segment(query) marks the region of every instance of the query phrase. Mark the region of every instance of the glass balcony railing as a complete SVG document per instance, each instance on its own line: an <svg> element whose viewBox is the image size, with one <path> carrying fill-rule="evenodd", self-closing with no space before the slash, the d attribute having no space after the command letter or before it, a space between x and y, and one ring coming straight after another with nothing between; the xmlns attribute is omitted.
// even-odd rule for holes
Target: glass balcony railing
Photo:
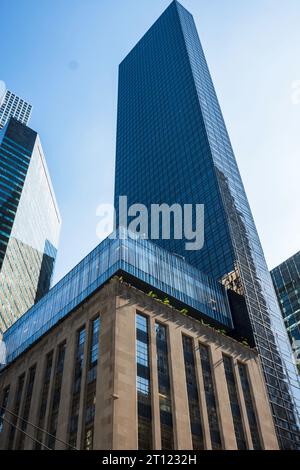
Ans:
<svg viewBox="0 0 300 470"><path fill-rule="evenodd" d="M205 315L229 328L233 328L232 318L226 292L223 286L187 263L181 258L161 248L149 241L129 236L122 230L122 237L117 232L103 241L46 294L40 301L31 308L4 333L3 338L7 353L7 364L13 360L50 329L95 291L117 272L122 270L155 289L159 290L181 302Z"/></svg>

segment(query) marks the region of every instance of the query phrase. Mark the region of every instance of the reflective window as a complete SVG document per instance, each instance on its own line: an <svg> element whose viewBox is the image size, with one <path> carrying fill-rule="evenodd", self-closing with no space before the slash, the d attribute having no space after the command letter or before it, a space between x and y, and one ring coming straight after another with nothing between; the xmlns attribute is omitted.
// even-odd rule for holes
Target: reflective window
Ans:
<svg viewBox="0 0 300 470"><path fill-rule="evenodd" d="M138 421L138 449L147 450L152 450L152 420L151 397L150 367L149 354L149 340L148 321L146 317L140 314L136 314L136 354L137 376L137 399Z"/></svg>
<svg viewBox="0 0 300 470"><path fill-rule="evenodd" d="M205 395L207 410L210 432L211 442L213 450L222 448L222 444L219 425L219 421L218 412L215 394L215 390L214 381L212 373L209 349L207 346L200 344L199 347L202 370L203 379Z"/></svg>
<svg viewBox="0 0 300 470"><path fill-rule="evenodd" d="M4 419L8 402L10 387L8 386L4 389L2 397L2 402L0 410L0 432L4 431L3 430L4 424Z"/></svg>
<svg viewBox="0 0 300 470"><path fill-rule="evenodd" d="M16 448L21 451L24 447L25 438L26 436L24 432L26 432L28 421L30 410L34 383L36 370L36 366L34 366L29 369L29 375L26 390L24 401L22 417L20 424L21 431L19 431L19 437Z"/></svg>
<svg viewBox="0 0 300 470"><path fill-rule="evenodd" d="M35 449L38 450L42 449L40 442L43 442L45 434L41 431L45 426L45 421L48 398L50 385L52 365L53 361L53 351L47 354L46 359L41 396L41 400L40 405L38 421L38 427L42 429L36 431L36 437L39 442L35 443Z"/></svg>
<svg viewBox="0 0 300 470"><path fill-rule="evenodd" d="M242 418L236 382L234 372L232 359L224 354L223 356L223 361L228 391L233 421L236 440L238 450L243 450L247 449L245 434Z"/></svg>
<svg viewBox="0 0 300 470"><path fill-rule="evenodd" d="M272 270L271 273L276 292L278 298L285 323L294 352L297 361L300 359L300 251Z"/></svg>
<svg viewBox="0 0 300 470"><path fill-rule="evenodd" d="M48 440L47 444L51 449L55 449L56 434L57 430L59 410L61 395L62 378L63 378L64 365L66 346L66 341L58 347L58 351L56 364L54 376L54 381L52 395L52 400L50 410L48 430L51 435L48 435Z"/></svg>
<svg viewBox="0 0 300 470"><path fill-rule="evenodd" d="M197 384L195 364L194 349L193 339L184 335L183 338L183 347L185 367L186 382L187 390L189 411L193 450L200 450L204 449L202 422L199 401L198 389Z"/></svg>
<svg viewBox="0 0 300 470"><path fill-rule="evenodd" d="M84 346L85 342L86 332L85 328L82 328L77 334L77 342L76 346L73 385L73 393L71 403L71 410L69 426L69 443L76 448L79 415L80 401L80 396L82 377L83 368L84 360Z"/></svg>
<svg viewBox="0 0 300 470"><path fill-rule="evenodd" d="M99 350L99 336L101 324L100 316L92 321L91 334L91 339L89 347L88 360L86 395L84 417L84 439L83 446L85 450L93 450L94 428L94 423L96 400L96 391L97 369ZM81 342L84 338L81 335Z"/></svg>
<svg viewBox="0 0 300 470"><path fill-rule="evenodd" d="M255 407L253 402L251 390L248 375L247 367L245 364L239 363L238 366L241 383L245 402L248 419L252 440L254 450L258 450L262 449L259 432L255 410Z"/></svg>
<svg viewBox="0 0 300 470"><path fill-rule="evenodd" d="M172 401L170 379L169 366L168 347L167 328L160 323L156 322L155 325L156 338L157 358L158 385L159 393L160 422L161 432L161 450L170 450L174 448L173 424L172 409Z"/></svg>
<svg viewBox="0 0 300 470"><path fill-rule="evenodd" d="M18 379L17 390L14 399L13 411L14 415L12 415L10 419L12 423L9 430L8 441L8 450L13 449L14 445L14 440L16 431L16 427L15 427L18 422L18 418L20 409L24 384L25 378L25 374L23 373Z"/></svg>

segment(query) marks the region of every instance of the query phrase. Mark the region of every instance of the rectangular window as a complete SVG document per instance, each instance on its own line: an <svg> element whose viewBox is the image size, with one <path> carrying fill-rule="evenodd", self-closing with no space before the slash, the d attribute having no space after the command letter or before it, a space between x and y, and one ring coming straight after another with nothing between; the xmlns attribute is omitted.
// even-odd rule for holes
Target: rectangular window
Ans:
<svg viewBox="0 0 300 470"><path fill-rule="evenodd" d="M3 391L1 408L0 411L0 434L3 430L4 424L4 419L8 402L10 387L11 386L7 386Z"/></svg>
<svg viewBox="0 0 300 470"><path fill-rule="evenodd" d="M222 444L220 432L218 413L216 400L215 393L214 381L212 373L211 365L209 348L207 346L200 344L199 347L201 363L203 379L205 395L206 403L209 425L211 441L212 449L214 450L222 448Z"/></svg>
<svg viewBox="0 0 300 470"><path fill-rule="evenodd" d="M47 444L49 448L54 449L55 447L55 440L57 429L59 408L61 396L61 388L63 375L65 355L66 345L66 341L58 347L58 353L57 358L54 375L53 393L52 398L51 409L48 424L48 431L51 435L48 436L48 442Z"/></svg>
<svg viewBox="0 0 300 470"><path fill-rule="evenodd" d="M16 426L18 421L18 417L20 409L21 402L23 390L25 379L25 375L24 373L18 378L18 382L16 394L14 398L14 402L13 411L14 415L12 415L11 420L12 424L10 427L8 439L8 450L9 450L13 449L16 430Z"/></svg>
<svg viewBox="0 0 300 470"><path fill-rule="evenodd" d="M38 421L38 428L42 428L36 432L36 438L40 442L35 443L35 450L40 450L42 447L40 443L43 442L44 433L40 430L44 428L45 422L46 411L47 407L50 384L51 374L53 359L53 350L51 352L47 354L42 388L40 405Z"/></svg>
<svg viewBox="0 0 300 470"><path fill-rule="evenodd" d="M21 430L19 436L18 443L16 447L18 450L22 450L24 447L25 438L26 436L24 432L26 432L27 427L27 423L29 416L31 404L34 382L35 378L36 366L34 366L29 369L29 375L25 396L24 401L24 405L22 419L20 424Z"/></svg>
<svg viewBox="0 0 300 470"><path fill-rule="evenodd" d="M203 433L202 426L202 422L199 403L199 399L196 375L194 352L193 339L184 335L182 339L183 339L183 349L185 366L186 384L187 390L189 411L193 450L200 450L204 449Z"/></svg>
<svg viewBox="0 0 300 470"><path fill-rule="evenodd" d="M248 419L251 435L254 450L258 450L262 449L258 427L257 422L254 405L251 392L250 385L248 377L247 367L245 364L239 363L238 366L241 383L245 402Z"/></svg>
<svg viewBox="0 0 300 470"><path fill-rule="evenodd" d="M136 354L137 376L137 398L138 420L138 449L147 450L152 450L152 419L151 396L150 368L149 353L149 340L148 321L145 316L138 314L136 316Z"/></svg>
<svg viewBox="0 0 300 470"><path fill-rule="evenodd" d="M232 359L224 354L223 356L223 361L228 391L231 409L233 421L236 440L238 450L243 450L247 449L245 434L242 418L238 396L238 394L234 372Z"/></svg>
<svg viewBox="0 0 300 470"><path fill-rule="evenodd" d="M161 435L161 450L170 450L174 449L173 425L172 408L172 402L170 382L169 365L168 349L167 328L163 325L157 322L156 321L155 326L156 339L157 357L158 384L159 394L160 419Z"/></svg>
<svg viewBox="0 0 300 470"><path fill-rule="evenodd" d="M86 335L86 331L83 327L77 334L77 340L75 356L74 374L72 395L71 406L71 412L69 426L69 442L71 446L76 447L79 415L80 401L80 396L82 377L83 368L84 360L84 347Z"/></svg>
<svg viewBox="0 0 300 470"><path fill-rule="evenodd" d="M100 317L99 317L92 321L92 325L91 340L89 348L88 359L87 384L86 391L86 397L84 419L84 441L83 445L85 450L93 450L94 430L94 423L96 399L97 363L98 365L99 347L99 337L101 325Z"/></svg>

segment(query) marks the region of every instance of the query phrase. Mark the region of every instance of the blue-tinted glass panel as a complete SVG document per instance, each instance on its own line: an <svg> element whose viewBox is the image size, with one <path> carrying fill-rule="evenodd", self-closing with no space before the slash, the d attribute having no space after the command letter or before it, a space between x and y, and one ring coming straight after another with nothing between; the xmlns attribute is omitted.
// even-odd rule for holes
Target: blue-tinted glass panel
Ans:
<svg viewBox="0 0 300 470"><path fill-rule="evenodd" d="M223 362L224 366L227 385L229 397L231 410L234 426L236 441L238 450L246 450L247 448L244 427L241 413L240 404L238 396L238 391L235 378L232 360L229 356L223 355Z"/></svg>
<svg viewBox="0 0 300 470"><path fill-rule="evenodd" d="M195 363L193 339L184 335L182 339L183 343L183 348L185 368L186 383L188 400L190 423L191 432L192 438L193 450L200 450L204 449L203 433L198 391L196 374Z"/></svg>
<svg viewBox="0 0 300 470"><path fill-rule="evenodd" d="M246 408L248 419L251 435L253 447L256 451L262 449L259 431L257 421L255 407L252 396L248 375L247 367L245 364L239 363L238 367L239 369L240 378L243 391Z"/></svg>
<svg viewBox="0 0 300 470"><path fill-rule="evenodd" d="M152 418L151 395L150 367L149 354L149 340L148 321L146 317L140 314L136 314L136 357L137 375L136 379L137 395L138 432L138 449L147 450L152 450Z"/></svg>
<svg viewBox="0 0 300 470"><path fill-rule="evenodd" d="M157 359L158 384L159 396L160 419L161 437L161 450L170 450L174 448L173 414L172 407L172 399L170 377L169 366L168 343L167 327L158 322L155 323Z"/></svg>
<svg viewBox="0 0 300 470"><path fill-rule="evenodd" d="M205 395L207 411L210 433L212 449L215 450L222 448L222 443L219 424L218 410L217 405L215 394L215 388L213 375L211 365L209 349L207 346L200 344L199 347L201 363L203 379Z"/></svg>

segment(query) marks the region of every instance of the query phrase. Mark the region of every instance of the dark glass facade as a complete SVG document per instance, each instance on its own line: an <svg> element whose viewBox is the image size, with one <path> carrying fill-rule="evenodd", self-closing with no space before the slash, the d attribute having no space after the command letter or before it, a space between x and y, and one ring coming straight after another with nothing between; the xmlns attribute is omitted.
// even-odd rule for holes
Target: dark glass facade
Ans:
<svg viewBox="0 0 300 470"><path fill-rule="evenodd" d="M147 317L137 313L136 318L136 355L137 377L137 400L138 422L138 449L145 450L152 450L152 416L151 393L150 367L149 350L149 327Z"/></svg>
<svg viewBox="0 0 300 470"><path fill-rule="evenodd" d="M25 433L27 428L28 420L29 415L30 411L32 395L34 383L36 370L36 366L34 366L30 368L29 373L25 396L25 401L21 419L20 427L23 432L20 432L18 438L17 446L15 447L19 450L22 450L24 447L24 443L26 435Z"/></svg>
<svg viewBox="0 0 300 470"><path fill-rule="evenodd" d="M169 367L168 342L167 331L167 327L157 322L155 324L157 356L158 389L159 393L160 422L161 432L161 450L169 450L174 449L173 423L172 408L172 402L170 378Z"/></svg>
<svg viewBox="0 0 300 470"><path fill-rule="evenodd" d="M2 401L0 411L0 432L2 432L4 419L9 396L10 387L8 386L3 390L2 397Z"/></svg>
<svg viewBox="0 0 300 470"><path fill-rule="evenodd" d="M66 344L65 342L58 347L55 371L54 385L53 387L51 403L49 416L48 427L48 432L47 445L50 449L54 449L55 445L57 428L58 422L58 415L60 403L61 395L61 390L64 367Z"/></svg>
<svg viewBox="0 0 300 470"><path fill-rule="evenodd" d="M78 424L79 417L80 399L82 376L84 360L84 349L86 334L85 326L78 332L77 337L77 341L75 357L75 368L74 372L73 393L72 399L70 420L69 427L69 443L74 447L76 447L77 440Z"/></svg>
<svg viewBox="0 0 300 470"><path fill-rule="evenodd" d="M224 366L229 398L233 421L236 440L238 450L246 450L247 448L244 426L241 411L237 387L236 380L234 372L233 363L231 358L223 354L223 362Z"/></svg>
<svg viewBox="0 0 300 470"><path fill-rule="evenodd" d="M60 222L60 218L39 138L36 132L11 117L8 123L0 132L0 332L1 334L49 290L57 250Z"/></svg>
<svg viewBox="0 0 300 470"><path fill-rule="evenodd" d="M21 401L25 378L25 374L23 374L18 378L18 382L16 394L14 398L13 412L14 414L10 417L12 424L10 427L8 439L8 449L13 449L14 445L14 441L15 437L16 429L15 425L17 425L20 408Z"/></svg>
<svg viewBox="0 0 300 470"><path fill-rule="evenodd" d="M238 366L240 378L241 383L244 397L248 419L251 434L252 442L254 450L260 450L262 449L260 437L257 422L255 407L253 401L253 397L250 385L248 376L247 367L245 364L239 363Z"/></svg>
<svg viewBox="0 0 300 470"><path fill-rule="evenodd" d="M150 208L150 204L205 204L205 234L204 247L199 251L186 251L185 240L165 240L161 238L155 242L170 251L184 257L186 261L220 281L234 288L244 295L256 345L259 351L281 448L296 448L300 446L299 427L300 385L283 322L268 269L216 94L192 15L174 0L167 9L121 63L119 70L119 83L115 193L115 204L118 209L118 197L125 194L128 198L128 206L139 202Z"/></svg>
<svg viewBox="0 0 300 470"><path fill-rule="evenodd" d="M276 267L271 271L271 275L281 309L285 324L292 346L295 356L297 362L300 363L300 250L297 253Z"/></svg>
<svg viewBox="0 0 300 470"><path fill-rule="evenodd" d="M193 449L196 450L200 450L204 449L203 431L201 414L199 400L198 388L197 383L195 363L194 348L193 339L183 335L183 349L185 368L186 382L188 401L191 432Z"/></svg>
<svg viewBox="0 0 300 470"><path fill-rule="evenodd" d="M209 349L207 346L200 344L199 347L203 379L206 403L210 433L212 449L215 450L222 448L222 443L219 424L218 410L215 393L215 388L213 376L211 368L210 354Z"/></svg>
<svg viewBox="0 0 300 470"><path fill-rule="evenodd" d="M93 450L94 430L94 424L96 400L97 367L99 355L99 338L101 323L100 317L99 317L92 321L91 328L91 336L89 348L89 352L86 390L84 425L84 437L83 448L86 450ZM79 341L84 341L84 337L83 333Z"/></svg>
<svg viewBox="0 0 300 470"><path fill-rule="evenodd" d="M43 441L44 434L42 430L44 429L46 414L47 407L49 396L49 391L50 385L51 375L53 360L53 351L47 354L46 359L44 375L43 380L43 384L42 388L40 406L38 420L38 428L36 432L36 438L38 442L35 443L35 450L39 450L43 447L41 444Z"/></svg>

